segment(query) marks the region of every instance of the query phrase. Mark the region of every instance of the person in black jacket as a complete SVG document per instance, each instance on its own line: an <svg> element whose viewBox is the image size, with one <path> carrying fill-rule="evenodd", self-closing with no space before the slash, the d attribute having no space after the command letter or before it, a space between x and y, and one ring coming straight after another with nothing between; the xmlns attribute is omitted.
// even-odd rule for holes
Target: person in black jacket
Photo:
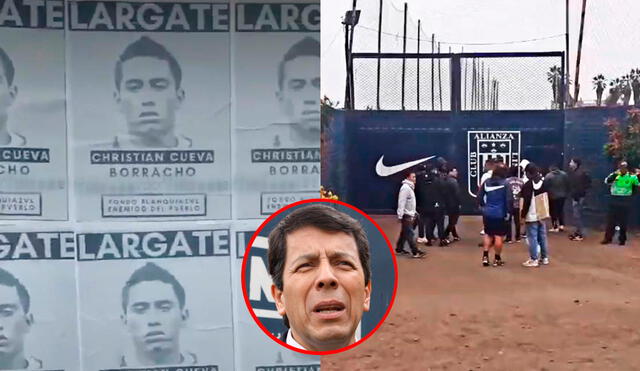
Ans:
<svg viewBox="0 0 640 371"><path fill-rule="evenodd" d="M459 241L460 239L456 229L456 225L459 219L461 206L460 189L457 178L458 176L458 172L456 167L451 167L445 179L445 193L444 191L446 211L448 217L448 221L444 236L449 241ZM452 240L448 239L450 235L452 235Z"/></svg>
<svg viewBox="0 0 640 371"><path fill-rule="evenodd" d="M444 197L444 184L439 175L438 170L429 164L426 164L418 174L416 174L417 178L415 193L416 191L417 211L420 216L419 221L419 238L418 242L425 242L426 237L426 246L432 246L435 239L434 229L437 225L438 235L440 242L440 246L446 246L450 242L445 238L444 227L445 202Z"/></svg>
<svg viewBox="0 0 640 371"><path fill-rule="evenodd" d="M581 160L578 158L572 158L569 164L570 170L568 174L569 178L569 188L573 211L573 216L576 229L574 233L569 236L569 239L576 241L582 241L584 238L584 231L583 216L584 200L587 192L591 186L591 178L581 165Z"/></svg>

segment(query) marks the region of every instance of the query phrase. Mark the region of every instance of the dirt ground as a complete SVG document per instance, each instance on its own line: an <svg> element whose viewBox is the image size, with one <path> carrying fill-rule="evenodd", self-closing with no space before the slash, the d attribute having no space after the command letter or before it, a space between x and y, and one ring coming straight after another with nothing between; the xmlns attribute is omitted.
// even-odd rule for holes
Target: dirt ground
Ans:
<svg viewBox="0 0 640 371"><path fill-rule="evenodd" d="M636 370L640 369L640 236L632 232L626 247L599 244L603 233L594 231L581 243L568 240L568 233L550 233L550 265L537 268L526 268L520 265L528 256L525 242L507 245L502 255L507 264L502 267L481 267L480 217L463 217L458 229L463 240L448 247L428 247L426 259L398 258L399 282L396 300L390 315L376 333L363 344L349 351L322 357L322 370ZM374 217L394 244L398 236L399 226L392 215Z"/></svg>

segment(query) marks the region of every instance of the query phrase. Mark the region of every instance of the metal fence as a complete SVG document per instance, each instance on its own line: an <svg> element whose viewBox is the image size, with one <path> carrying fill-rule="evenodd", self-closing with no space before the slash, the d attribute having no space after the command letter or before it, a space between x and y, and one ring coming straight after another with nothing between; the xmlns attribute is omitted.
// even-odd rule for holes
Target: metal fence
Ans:
<svg viewBox="0 0 640 371"><path fill-rule="evenodd" d="M530 110L562 109L564 105L564 52L542 52L538 53L462 53L458 54L376 53L356 53L352 54L353 108L359 110L413 110L438 111Z"/></svg>

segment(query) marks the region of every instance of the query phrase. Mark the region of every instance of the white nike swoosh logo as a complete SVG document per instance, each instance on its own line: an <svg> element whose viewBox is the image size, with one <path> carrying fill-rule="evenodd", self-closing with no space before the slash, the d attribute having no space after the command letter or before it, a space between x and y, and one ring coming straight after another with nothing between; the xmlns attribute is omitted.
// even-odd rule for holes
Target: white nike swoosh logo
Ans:
<svg viewBox="0 0 640 371"><path fill-rule="evenodd" d="M489 186L485 186L485 190L488 192L497 190L505 187L503 186L505 185L501 185L499 186L495 186L491 187Z"/></svg>
<svg viewBox="0 0 640 371"><path fill-rule="evenodd" d="M392 166L387 166L383 164L384 155L382 155L378 161L376 165L376 172L379 176L384 177L400 172L404 170L412 167L418 164L434 158L435 156L426 157L421 159Z"/></svg>

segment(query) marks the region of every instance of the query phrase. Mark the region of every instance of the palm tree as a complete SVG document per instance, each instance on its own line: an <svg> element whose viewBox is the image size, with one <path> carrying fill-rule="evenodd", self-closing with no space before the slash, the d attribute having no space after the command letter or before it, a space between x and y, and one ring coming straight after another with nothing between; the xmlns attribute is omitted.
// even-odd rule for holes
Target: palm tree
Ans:
<svg viewBox="0 0 640 371"><path fill-rule="evenodd" d="M557 65L553 65L547 73L548 81L552 84L553 96L553 101L554 105L559 105L561 94L559 90L561 85L561 69Z"/></svg>
<svg viewBox="0 0 640 371"><path fill-rule="evenodd" d="M601 74L597 74L599 75L594 76L592 82L596 91L597 97L597 106L601 106L602 102L602 95L605 88L607 84L606 85L606 80L604 76Z"/></svg>
<svg viewBox="0 0 640 371"><path fill-rule="evenodd" d="M633 91L634 101L634 106L638 107L639 105L640 107L640 68L635 68L637 69L632 69L630 73L631 81L631 86Z"/></svg>
<svg viewBox="0 0 640 371"><path fill-rule="evenodd" d="M631 97L632 90L630 82L630 75L623 75L620 79L620 90L623 95L622 97L623 105L624 106L628 106L630 101Z"/></svg>

